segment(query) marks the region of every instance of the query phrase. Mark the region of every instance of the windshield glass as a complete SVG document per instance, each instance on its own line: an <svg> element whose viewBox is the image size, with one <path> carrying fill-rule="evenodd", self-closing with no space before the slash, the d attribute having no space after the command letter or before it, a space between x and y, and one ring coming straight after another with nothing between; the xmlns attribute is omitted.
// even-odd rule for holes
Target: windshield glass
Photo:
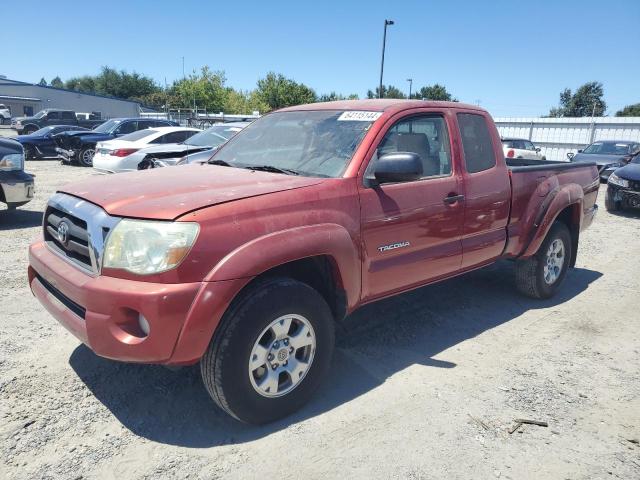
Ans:
<svg viewBox="0 0 640 480"><path fill-rule="evenodd" d="M109 120L105 122L94 128L93 132L104 133L111 133L121 122L121 120Z"/></svg>
<svg viewBox="0 0 640 480"><path fill-rule="evenodd" d="M257 120L239 133L212 157L212 161L221 160L233 165L248 167L257 166L266 166L291 170L307 176L338 177L343 173L356 149L372 123L381 115L377 112L311 111L293 111L270 114Z"/></svg>
<svg viewBox="0 0 640 480"><path fill-rule="evenodd" d="M587 154L617 155L625 155L630 153L631 144L624 143L608 142L597 142L599 143L594 143L585 148L582 153Z"/></svg>
<svg viewBox="0 0 640 480"><path fill-rule="evenodd" d="M187 139L184 143L188 145L199 146L216 147L225 142L239 131L242 129L240 127L234 126L216 125L202 132L198 133Z"/></svg>
<svg viewBox="0 0 640 480"><path fill-rule="evenodd" d="M52 131L55 127L53 126L47 126L49 127L44 127L36 131L31 135L35 136L44 136Z"/></svg>
<svg viewBox="0 0 640 480"><path fill-rule="evenodd" d="M151 129L146 129L144 130L140 130L123 136L119 137L119 140L130 141L136 141L142 139L151 135L158 132Z"/></svg>
<svg viewBox="0 0 640 480"><path fill-rule="evenodd" d="M39 119L43 117L47 114L47 110L42 110L33 115L33 118L35 118Z"/></svg>

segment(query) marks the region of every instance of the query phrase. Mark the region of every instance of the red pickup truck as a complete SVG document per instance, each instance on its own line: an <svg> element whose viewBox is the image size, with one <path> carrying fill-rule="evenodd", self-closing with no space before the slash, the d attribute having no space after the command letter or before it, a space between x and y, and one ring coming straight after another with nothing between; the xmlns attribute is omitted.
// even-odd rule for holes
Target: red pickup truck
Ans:
<svg viewBox="0 0 640 480"><path fill-rule="evenodd" d="M592 223L600 179L595 164L512 160L506 163L497 129L486 110L458 103L386 100L320 103L289 108L261 117L218 150L207 163L91 179L64 187L50 199L44 215L42 236L29 247L29 276L32 292L53 316L98 355L122 361L178 365L200 364L205 386L217 404L232 416L249 423L264 423L286 415L305 404L328 371L334 345L334 325L361 305L473 270L505 258L514 260L516 287L533 298L547 298L554 294L575 262L580 232Z"/></svg>

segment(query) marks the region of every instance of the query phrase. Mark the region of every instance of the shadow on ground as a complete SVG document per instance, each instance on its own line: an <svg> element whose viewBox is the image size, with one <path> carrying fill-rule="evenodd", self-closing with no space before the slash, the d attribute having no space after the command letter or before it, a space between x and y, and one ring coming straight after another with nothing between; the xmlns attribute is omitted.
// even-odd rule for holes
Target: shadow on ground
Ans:
<svg viewBox="0 0 640 480"><path fill-rule="evenodd" d="M232 443L241 443L268 435L289 425L323 413L362 395L380 385L391 375L412 365L419 364L429 368L455 368L456 364L432 358L450 347L518 317L528 310L551 307L569 300L585 291L602 274L591 270L575 269L568 274L562 289L554 299L537 301L520 296L513 286L513 272L511 263L504 262L466 275L364 307L345 320L345 328L338 339L331 381L325 382L311 402L299 412L283 420L266 426L256 427L241 424L217 409L202 385L197 366L171 372L163 367L117 363L97 357L85 346L77 347L70 359L70 364L82 381L122 424L136 434L156 442L191 447L206 447Z"/></svg>
<svg viewBox="0 0 640 480"><path fill-rule="evenodd" d="M21 229L34 227L42 224L43 212L41 211L25 210L19 208L12 210L0 210L0 231Z"/></svg>

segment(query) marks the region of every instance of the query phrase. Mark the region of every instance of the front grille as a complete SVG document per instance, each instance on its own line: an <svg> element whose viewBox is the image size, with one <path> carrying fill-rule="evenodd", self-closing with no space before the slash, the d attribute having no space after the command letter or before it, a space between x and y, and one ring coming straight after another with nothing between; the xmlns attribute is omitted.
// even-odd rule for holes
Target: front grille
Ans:
<svg viewBox="0 0 640 480"><path fill-rule="evenodd" d="M89 240L86 221L60 210L50 206L45 212L44 225L44 236L49 245L73 261L80 264L86 268L92 269L92 265L88 240ZM62 223L66 224L66 235L61 237L60 228Z"/></svg>
<svg viewBox="0 0 640 480"><path fill-rule="evenodd" d="M105 238L119 220L117 217L112 217L96 205L81 199L61 193L56 193L50 199L43 218L43 231L44 239L48 247L66 260L93 275L99 274L101 267Z"/></svg>

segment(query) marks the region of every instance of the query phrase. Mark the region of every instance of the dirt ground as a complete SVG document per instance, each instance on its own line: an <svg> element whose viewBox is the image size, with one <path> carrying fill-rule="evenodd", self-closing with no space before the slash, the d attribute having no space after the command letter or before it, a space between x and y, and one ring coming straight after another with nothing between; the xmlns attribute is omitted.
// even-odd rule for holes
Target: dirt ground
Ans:
<svg viewBox="0 0 640 480"><path fill-rule="evenodd" d="M42 161L27 163L27 170L36 174L36 199L16 212L0 211L0 478L110 479L165 478L378 478L419 479L470 478L551 479L640 478L640 214L611 215L604 210L602 190L598 218L581 239L577 268L569 273L560 294L550 301L534 301L516 294L511 266L508 262L369 306L351 316L340 335L331 374L307 408L284 421L258 428L240 424L219 411L205 393L197 367L171 371L162 367L124 364L98 358L52 319L31 295L26 281L27 243L37 234L46 200L60 184L92 175L89 170ZM524 425L514 433L508 433L518 417L548 422L548 427Z"/></svg>

